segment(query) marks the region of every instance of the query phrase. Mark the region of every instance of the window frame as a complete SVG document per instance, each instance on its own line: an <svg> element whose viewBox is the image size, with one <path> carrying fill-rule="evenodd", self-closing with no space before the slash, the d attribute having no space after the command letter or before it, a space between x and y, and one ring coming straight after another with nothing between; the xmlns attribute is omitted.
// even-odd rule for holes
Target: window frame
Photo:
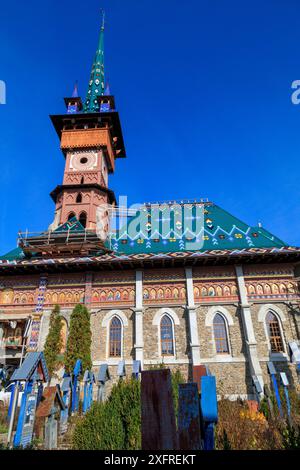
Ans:
<svg viewBox="0 0 300 470"><path fill-rule="evenodd" d="M123 325L122 321L118 315L113 315L109 322L108 329L108 358L111 359L122 359L123 355ZM120 341L120 355L117 355L111 354L111 342L112 344L111 336L111 332L112 324L115 319L118 320L120 327L120 340L117 341Z"/></svg>
<svg viewBox="0 0 300 470"><path fill-rule="evenodd" d="M165 358L168 357L175 357L175 336L174 323L172 317L167 313L163 313L160 319L159 326L159 335L160 353L161 357ZM170 325L172 334L171 343L172 341L172 348L173 352L172 353L166 352L168 353L163 353L163 349L162 330L162 322L165 317L170 321Z"/></svg>
<svg viewBox="0 0 300 470"><path fill-rule="evenodd" d="M268 345L269 353L272 355L285 354L286 352L284 336L280 318L274 310L270 309L266 312L266 313L264 321L264 324L268 341ZM273 315L277 321L280 337L282 348L282 350L278 351L273 351L272 349L272 345L269 326L268 317L269 314Z"/></svg>
<svg viewBox="0 0 300 470"><path fill-rule="evenodd" d="M230 340L229 328L228 321L226 317L221 311L217 310L214 313L211 324L212 332L213 343L214 353L216 357L227 357L232 356L232 352ZM214 321L217 315L221 316L224 322L227 342L228 352L218 352L217 349L215 333L214 325Z"/></svg>

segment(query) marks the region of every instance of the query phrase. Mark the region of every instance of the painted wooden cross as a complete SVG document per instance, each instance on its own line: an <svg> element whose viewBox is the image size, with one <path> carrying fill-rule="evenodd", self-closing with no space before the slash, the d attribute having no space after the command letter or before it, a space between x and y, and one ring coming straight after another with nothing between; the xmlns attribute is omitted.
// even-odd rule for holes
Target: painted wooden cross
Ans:
<svg viewBox="0 0 300 470"><path fill-rule="evenodd" d="M73 380L72 401L71 409L72 413L74 413L78 411L79 406L80 386L79 381L79 377L82 372L82 363L80 359L78 359L75 364L73 371Z"/></svg>
<svg viewBox="0 0 300 470"><path fill-rule="evenodd" d="M39 393L42 383L48 382L49 376L44 354L41 352L30 352L27 355L23 363L13 374L10 381L15 384L11 405L10 403L10 419L8 435L8 443L11 443L15 415L18 402L20 383L25 383L21 403L16 430L13 441L13 447L25 447L29 445L32 440L35 417Z"/></svg>
<svg viewBox="0 0 300 470"><path fill-rule="evenodd" d="M110 372L109 374L108 364L102 364L99 369L98 375L97 378L97 384L98 388L97 399L98 402L103 402L105 399L105 386L107 381L110 380Z"/></svg>
<svg viewBox="0 0 300 470"><path fill-rule="evenodd" d="M279 411L281 417L283 417L283 413L280 396L277 382L276 377L276 370L274 366L273 362L267 362L269 373L271 377L272 382L276 400Z"/></svg>

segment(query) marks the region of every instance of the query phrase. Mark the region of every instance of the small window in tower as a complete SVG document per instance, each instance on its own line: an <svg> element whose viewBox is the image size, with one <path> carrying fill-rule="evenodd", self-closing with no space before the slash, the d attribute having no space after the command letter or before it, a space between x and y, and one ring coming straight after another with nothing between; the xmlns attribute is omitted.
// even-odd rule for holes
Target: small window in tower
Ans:
<svg viewBox="0 0 300 470"><path fill-rule="evenodd" d="M68 221L75 217L75 213L73 212L71 212L68 217Z"/></svg>
<svg viewBox="0 0 300 470"><path fill-rule="evenodd" d="M84 228L86 228L86 226L87 216L85 212L82 212L79 217L79 221Z"/></svg>
<svg viewBox="0 0 300 470"><path fill-rule="evenodd" d="M76 201L76 203L81 203L82 201L82 195L80 192L77 196Z"/></svg>
<svg viewBox="0 0 300 470"><path fill-rule="evenodd" d="M84 177L81 178L81 183L79 184L84 184Z"/></svg>

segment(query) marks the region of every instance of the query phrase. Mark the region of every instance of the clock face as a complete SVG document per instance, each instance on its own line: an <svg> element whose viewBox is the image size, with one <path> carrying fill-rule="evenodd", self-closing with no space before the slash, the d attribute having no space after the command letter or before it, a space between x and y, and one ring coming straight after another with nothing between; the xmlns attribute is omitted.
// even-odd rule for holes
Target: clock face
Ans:
<svg viewBox="0 0 300 470"><path fill-rule="evenodd" d="M93 152L79 152L71 155L70 164L70 169L81 171L85 171L94 169L97 165L97 154Z"/></svg>

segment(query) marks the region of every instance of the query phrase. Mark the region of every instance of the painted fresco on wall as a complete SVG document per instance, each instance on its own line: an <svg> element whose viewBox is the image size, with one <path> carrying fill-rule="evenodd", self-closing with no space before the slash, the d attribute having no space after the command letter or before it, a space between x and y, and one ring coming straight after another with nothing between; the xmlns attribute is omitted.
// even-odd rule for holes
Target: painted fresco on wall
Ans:
<svg viewBox="0 0 300 470"><path fill-rule="evenodd" d="M236 283L231 281L225 282L227 283L221 282L215 282L211 283L207 282L199 282L195 281L194 284L194 296L195 302L203 302L210 301L212 298L228 300L232 300L236 301L238 297L238 291Z"/></svg>
<svg viewBox="0 0 300 470"><path fill-rule="evenodd" d="M295 298L299 297L298 286L296 282L286 281L288 280L283 281L283 280L275 282L270 280L266 282L252 280L250 281L246 281L246 287L249 298Z"/></svg>
<svg viewBox="0 0 300 470"><path fill-rule="evenodd" d="M135 290L128 286L120 288L115 287L99 289L92 289L92 303L118 302L127 302L134 303L135 299Z"/></svg>
<svg viewBox="0 0 300 470"><path fill-rule="evenodd" d="M165 302L172 302L177 301L186 302L186 289L183 284L176 284L176 288L171 283L170 285L160 286L156 285L144 287L143 292L143 297L144 303L150 303L159 300L159 301L163 300Z"/></svg>

